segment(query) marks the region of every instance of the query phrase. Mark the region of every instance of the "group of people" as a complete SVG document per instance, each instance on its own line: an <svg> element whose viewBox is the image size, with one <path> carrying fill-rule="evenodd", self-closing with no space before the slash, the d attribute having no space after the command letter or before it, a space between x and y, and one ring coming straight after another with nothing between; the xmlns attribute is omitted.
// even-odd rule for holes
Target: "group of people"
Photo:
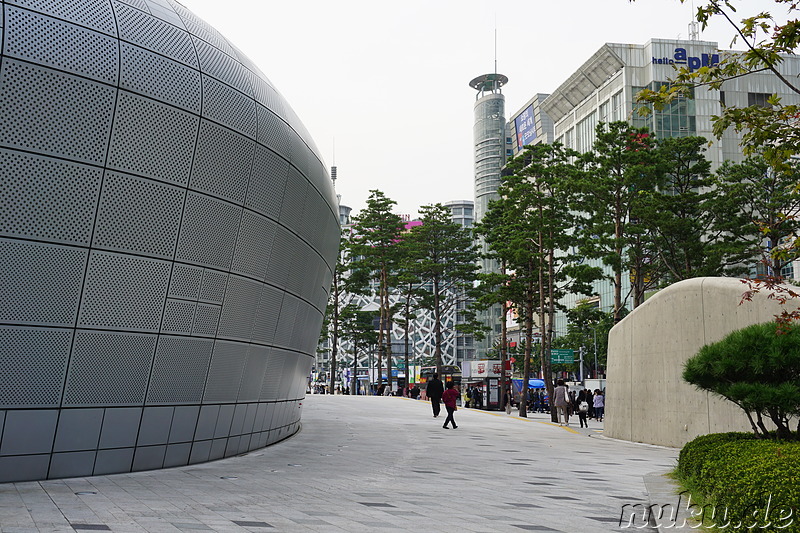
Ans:
<svg viewBox="0 0 800 533"><path fill-rule="evenodd" d="M464 394L464 406L472 408L483 408L483 392L479 388L475 387L466 387Z"/></svg>
<svg viewBox="0 0 800 533"><path fill-rule="evenodd" d="M575 391L569 391L563 380L559 379L556 384L557 385L554 391L554 405L556 409L557 418L559 425L565 426L569 424L569 417L573 414L577 414L580 422L580 427L588 427L588 419L593 418L601 422L603 421L604 411L604 392L596 388L594 392L588 389L580 390L576 395Z"/></svg>

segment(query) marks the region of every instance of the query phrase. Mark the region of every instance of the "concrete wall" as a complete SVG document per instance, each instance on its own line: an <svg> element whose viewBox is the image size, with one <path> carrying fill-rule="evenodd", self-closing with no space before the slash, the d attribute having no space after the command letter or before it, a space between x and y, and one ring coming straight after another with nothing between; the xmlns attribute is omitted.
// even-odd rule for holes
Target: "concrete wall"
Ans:
<svg viewBox="0 0 800 533"><path fill-rule="evenodd" d="M766 293L757 295L752 302L739 303L747 287L737 278L696 278L677 283L657 293L612 329L609 336L608 374L606 404L605 435L613 438L668 446L679 447L699 435L730 431L752 431L743 411L731 403L684 382L681 377L684 362L706 344L718 341L732 331L757 323L771 321L782 309L777 303L767 299Z"/></svg>

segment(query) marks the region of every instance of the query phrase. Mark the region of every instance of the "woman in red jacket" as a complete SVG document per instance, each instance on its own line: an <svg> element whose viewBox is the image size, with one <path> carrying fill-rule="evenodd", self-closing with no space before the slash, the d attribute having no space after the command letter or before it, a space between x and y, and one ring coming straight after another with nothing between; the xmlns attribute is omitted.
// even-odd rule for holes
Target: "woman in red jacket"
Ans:
<svg viewBox="0 0 800 533"><path fill-rule="evenodd" d="M453 429L458 427L454 421L453 414L456 409L456 401L459 396L459 392L454 388L454 384L452 381L448 381L446 385L446 389L441 397L447 411L448 415L444 423L443 428L448 429L448 422L452 422Z"/></svg>

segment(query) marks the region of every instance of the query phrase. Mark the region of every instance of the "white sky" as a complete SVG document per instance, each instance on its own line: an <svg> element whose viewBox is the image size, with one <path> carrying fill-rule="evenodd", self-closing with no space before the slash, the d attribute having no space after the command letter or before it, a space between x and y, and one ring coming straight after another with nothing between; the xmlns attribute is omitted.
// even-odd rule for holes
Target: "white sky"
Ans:
<svg viewBox="0 0 800 533"><path fill-rule="evenodd" d="M252 59L275 85L305 123L328 167L335 162L338 168L337 192L355 212L364 207L370 189L379 189L397 202L396 212L415 216L420 205L473 198L472 126L475 91L467 85L472 78L494 71L495 27L497 31L497 71L510 79L505 88L507 119L537 93L550 93L606 42L643 44L651 38L686 39L693 11L690 0L685 5L676 0L502 0L406 0L394 3L369 0L178 0L218 30ZM723 19L717 19L701 35L702 40L718 42L721 49L728 49L734 31ZM769 0L744 0L736 19L767 10L778 16L786 12Z"/></svg>

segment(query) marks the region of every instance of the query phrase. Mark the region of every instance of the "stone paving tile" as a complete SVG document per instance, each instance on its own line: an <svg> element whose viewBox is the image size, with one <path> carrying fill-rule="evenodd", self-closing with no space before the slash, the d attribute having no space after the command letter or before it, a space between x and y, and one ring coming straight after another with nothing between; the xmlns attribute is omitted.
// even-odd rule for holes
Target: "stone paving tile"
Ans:
<svg viewBox="0 0 800 533"><path fill-rule="evenodd" d="M304 402L303 428L297 435L271 447L221 461L166 470L90 478L0 485L0 533L74 531L66 521L106 525L114 532L157 533L204 531L335 532L428 530L433 523L445 524L444 530L483 533L503 531L552 531L589 533L614 531L623 505L648 501L642 475L673 467L677 450L603 439L594 423L592 429L562 428L549 423L547 416L534 414L528 419L461 408L456 414L459 430L443 430L425 402L386 397L310 396ZM272 527L243 526L236 523L266 523ZM387 504L394 507L371 506L364 503ZM75 496L84 491L97 493Z"/></svg>

